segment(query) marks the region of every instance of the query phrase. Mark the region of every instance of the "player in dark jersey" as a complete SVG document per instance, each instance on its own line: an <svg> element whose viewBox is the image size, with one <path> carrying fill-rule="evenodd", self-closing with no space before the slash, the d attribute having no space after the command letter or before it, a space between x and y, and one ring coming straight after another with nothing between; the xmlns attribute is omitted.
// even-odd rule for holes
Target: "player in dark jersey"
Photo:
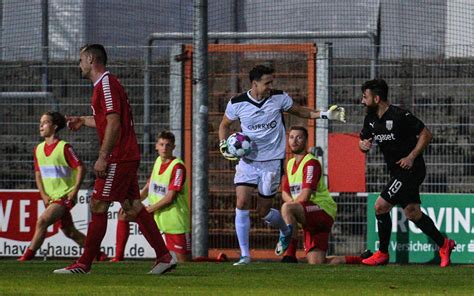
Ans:
<svg viewBox="0 0 474 296"><path fill-rule="evenodd" d="M432 139L432 135L424 123L408 111L390 104L387 99L388 95L388 87L385 81L381 79L366 81L362 86L362 104L368 109L360 136L359 148L364 153L368 152L374 142L380 147L389 170L391 178L376 201L375 208L380 246L378 251L372 256L362 261L364 264L374 266L388 263L389 259L388 248L390 239L392 224L390 213L393 206L398 205L402 207L407 218L411 221L438 245L442 268L450 264L450 255L455 245L454 241L442 236L431 219L421 211L420 206L421 202L419 188L425 178L426 172L425 164L422 153Z"/></svg>

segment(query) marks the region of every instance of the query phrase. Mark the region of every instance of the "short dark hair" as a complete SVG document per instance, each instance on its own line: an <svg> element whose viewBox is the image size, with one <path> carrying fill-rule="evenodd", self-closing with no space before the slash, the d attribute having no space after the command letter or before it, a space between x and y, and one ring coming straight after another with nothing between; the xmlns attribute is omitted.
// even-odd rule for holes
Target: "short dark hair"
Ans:
<svg viewBox="0 0 474 296"><path fill-rule="evenodd" d="M175 136L171 131L167 130L162 130L157 136L157 142L160 139L164 139L168 140L174 144L175 144Z"/></svg>
<svg viewBox="0 0 474 296"><path fill-rule="evenodd" d="M363 85L362 83L361 90L363 94L367 88L368 89L376 96L378 95L382 101L387 101L388 95L388 86L384 79L374 79L372 80L366 81Z"/></svg>
<svg viewBox="0 0 474 296"><path fill-rule="evenodd" d="M262 77L264 75L270 75L274 73L274 69L266 66L264 65L258 65L251 69L249 73L249 78L250 82L255 81L253 80L259 81Z"/></svg>
<svg viewBox="0 0 474 296"><path fill-rule="evenodd" d="M105 49L103 45L99 44L87 44L83 46L82 46L80 50L81 53L85 52L91 55L95 58L97 62L103 65L107 65L107 54Z"/></svg>
<svg viewBox="0 0 474 296"><path fill-rule="evenodd" d="M65 116L58 112L54 111L48 111L43 114L51 117L52 119L52 123L57 126L55 132L58 132L65 127L66 127L67 122Z"/></svg>
<svg viewBox="0 0 474 296"><path fill-rule="evenodd" d="M308 131L305 127L301 126L292 126L290 129L291 132L293 130L302 131L304 135L306 140L307 140L309 136Z"/></svg>

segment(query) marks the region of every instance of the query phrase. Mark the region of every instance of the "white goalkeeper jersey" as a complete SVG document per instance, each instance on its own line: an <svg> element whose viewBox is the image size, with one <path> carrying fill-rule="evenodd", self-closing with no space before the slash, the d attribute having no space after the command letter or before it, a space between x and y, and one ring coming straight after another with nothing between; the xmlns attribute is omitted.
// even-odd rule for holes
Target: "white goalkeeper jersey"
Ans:
<svg viewBox="0 0 474 296"><path fill-rule="evenodd" d="M288 94L280 90L273 90L270 96L260 101L251 97L250 90L230 99L227 105L225 113L226 117L231 120L239 120L242 132L252 140L252 152L246 158L251 160L262 161L281 159L285 159L286 139L285 128L283 116L283 112L287 111L293 106L293 100Z"/></svg>

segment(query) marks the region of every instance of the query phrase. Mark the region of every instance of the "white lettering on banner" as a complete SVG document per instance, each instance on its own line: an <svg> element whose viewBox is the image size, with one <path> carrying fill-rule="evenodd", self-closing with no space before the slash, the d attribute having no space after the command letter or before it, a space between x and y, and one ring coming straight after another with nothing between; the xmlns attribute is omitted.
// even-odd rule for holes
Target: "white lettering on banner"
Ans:
<svg viewBox="0 0 474 296"><path fill-rule="evenodd" d="M459 233L459 226L463 226L462 227L467 234L471 231L470 218L470 212L471 212L469 208L464 209L465 211L465 216L463 216L461 212L458 208L454 208L454 233ZM474 213L474 209L472 209L473 214Z"/></svg>
<svg viewBox="0 0 474 296"><path fill-rule="evenodd" d="M13 202L12 200L7 200L5 209L3 208L4 206L1 200L0 203L0 231L5 232L7 232L9 224L11 211Z"/></svg>
<svg viewBox="0 0 474 296"><path fill-rule="evenodd" d="M429 208L421 208L422 212L428 215L433 221L435 225L439 230L448 234L451 233L460 233L458 232L474 233L474 225L471 224L474 220L470 218L474 213L474 208L441 207L439 208L427 207ZM403 208L395 207L391 209L392 231L395 234L397 231L404 232L410 231L416 234L423 233L412 221L408 221L408 230L406 226L407 219L403 212ZM378 232L377 220L375 218L375 231Z"/></svg>
<svg viewBox="0 0 474 296"><path fill-rule="evenodd" d="M26 225L26 219L30 217L30 213L25 210L26 206L30 205L30 200L20 200L20 213L19 226L20 224L19 231L22 232L28 232L30 231L30 227Z"/></svg>

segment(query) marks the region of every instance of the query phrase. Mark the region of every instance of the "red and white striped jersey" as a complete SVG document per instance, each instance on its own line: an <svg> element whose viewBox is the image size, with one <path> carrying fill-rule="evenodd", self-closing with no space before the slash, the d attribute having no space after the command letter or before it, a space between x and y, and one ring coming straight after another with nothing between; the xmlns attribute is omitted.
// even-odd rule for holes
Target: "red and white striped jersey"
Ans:
<svg viewBox="0 0 474 296"><path fill-rule="evenodd" d="M133 118L127 95L123 87L115 76L111 75L107 70L94 84L94 88L91 105L98 135L101 146L104 138L107 121L106 117L108 114L115 113L119 114L121 122L121 126L120 135L111 153L109 161L115 163L140 160L139 148L134 128Z"/></svg>

